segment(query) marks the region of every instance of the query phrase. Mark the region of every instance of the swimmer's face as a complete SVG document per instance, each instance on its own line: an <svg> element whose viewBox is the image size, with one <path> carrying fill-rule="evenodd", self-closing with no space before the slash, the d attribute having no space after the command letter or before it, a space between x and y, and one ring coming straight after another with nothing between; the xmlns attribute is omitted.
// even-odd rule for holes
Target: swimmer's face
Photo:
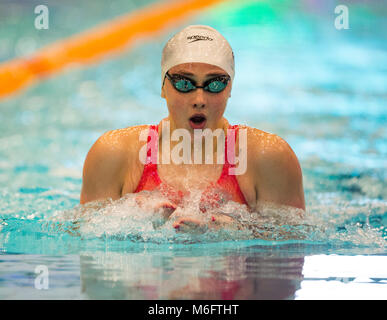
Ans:
<svg viewBox="0 0 387 320"><path fill-rule="evenodd" d="M184 93L177 91L166 77L162 89L161 96L166 99L169 112L169 117L174 123L177 128L184 128L188 130L209 128L213 130L222 126L223 115L226 107L227 101L230 95L232 83L229 81L225 89L218 93L211 93L199 88L188 93ZM229 75L221 68L213 65L202 63L185 63L173 67L169 69L168 74L173 77L175 75L181 75L188 79L193 80L197 86L203 86L204 82L222 75ZM193 123L191 117L199 113L205 116L205 123Z"/></svg>

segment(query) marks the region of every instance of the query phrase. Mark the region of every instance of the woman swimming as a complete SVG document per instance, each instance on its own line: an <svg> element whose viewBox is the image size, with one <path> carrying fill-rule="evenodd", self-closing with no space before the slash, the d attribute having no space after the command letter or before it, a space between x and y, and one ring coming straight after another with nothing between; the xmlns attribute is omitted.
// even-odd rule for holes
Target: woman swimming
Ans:
<svg viewBox="0 0 387 320"><path fill-rule="evenodd" d="M161 211L165 219L173 218L176 230L213 226L219 227L236 221L221 212L222 205L230 201L245 205L249 212L258 212L261 203L268 203L305 209L302 174L298 159L288 144L281 137L244 125L230 125L223 115L231 92L234 75L234 54L227 40L217 31L209 26L192 25L183 29L169 40L163 50L161 65L162 71L162 84L161 95L166 101L169 113L158 125L141 125L110 131L102 135L94 144L88 153L83 170L83 180L80 204L108 198L118 199L129 193L138 193L137 203L141 206L148 205L143 190L161 194L160 202L152 204L152 210ZM212 217L204 222L185 213L186 203L193 200L198 199L198 212ZM224 159L215 163L208 158Z"/></svg>

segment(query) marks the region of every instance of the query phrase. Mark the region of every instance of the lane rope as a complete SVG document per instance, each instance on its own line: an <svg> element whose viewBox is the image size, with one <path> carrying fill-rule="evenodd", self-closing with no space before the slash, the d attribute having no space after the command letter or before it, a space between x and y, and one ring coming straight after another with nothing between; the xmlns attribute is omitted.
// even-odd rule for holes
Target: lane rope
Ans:
<svg viewBox="0 0 387 320"><path fill-rule="evenodd" d="M164 32L176 26L188 17L198 13L203 9L228 0L174 0L159 2L111 20L98 26L65 39L57 41L45 47L28 57L16 58L0 64L0 100L17 93L22 89L60 72L69 67L76 67L101 61L130 48L139 40L159 36Z"/></svg>

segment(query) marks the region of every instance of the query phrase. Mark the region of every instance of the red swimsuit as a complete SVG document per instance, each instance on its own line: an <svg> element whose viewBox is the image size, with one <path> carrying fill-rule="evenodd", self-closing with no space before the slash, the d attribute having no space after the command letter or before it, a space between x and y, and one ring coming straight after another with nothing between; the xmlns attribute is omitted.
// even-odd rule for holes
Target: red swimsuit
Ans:
<svg viewBox="0 0 387 320"><path fill-rule="evenodd" d="M247 205L245 198L239 187L235 174L229 174L229 169L235 167L234 161L228 161L234 159L235 142L238 132L238 125L228 127L235 130L228 130L225 142L225 163L220 176L216 183L212 182L202 194L199 207L202 213L209 209L218 207L222 204L230 200ZM161 181L157 171L158 130L158 125L150 125L147 143L147 157L143 172L135 193L145 190L153 190L158 189L173 202L178 205L183 199L185 195L182 191L178 191L174 190ZM230 151L227 150L227 140L232 139L230 145Z"/></svg>

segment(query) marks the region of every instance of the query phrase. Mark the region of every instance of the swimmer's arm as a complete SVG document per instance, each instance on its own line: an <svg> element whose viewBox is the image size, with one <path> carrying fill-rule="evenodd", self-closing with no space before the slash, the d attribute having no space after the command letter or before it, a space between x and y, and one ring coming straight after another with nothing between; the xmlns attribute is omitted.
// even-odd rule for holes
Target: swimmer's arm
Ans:
<svg viewBox="0 0 387 320"><path fill-rule="evenodd" d="M255 185L257 196L257 202L254 211L258 212L261 204L267 202L282 206L289 206L305 210L305 203L301 168L298 160L295 154L289 145L281 138L275 135L268 135L268 138L255 145L251 150L257 154L253 155L254 163L254 173Z"/></svg>
<svg viewBox="0 0 387 320"><path fill-rule="evenodd" d="M113 141L112 136L109 131L98 139L91 148L87 155L83 169L83 173L82 188L80 198L80 204L98 200L103 200L109 198L115 200L120 198L126 161L124 150L120 146L117 142Z"/></svg>

